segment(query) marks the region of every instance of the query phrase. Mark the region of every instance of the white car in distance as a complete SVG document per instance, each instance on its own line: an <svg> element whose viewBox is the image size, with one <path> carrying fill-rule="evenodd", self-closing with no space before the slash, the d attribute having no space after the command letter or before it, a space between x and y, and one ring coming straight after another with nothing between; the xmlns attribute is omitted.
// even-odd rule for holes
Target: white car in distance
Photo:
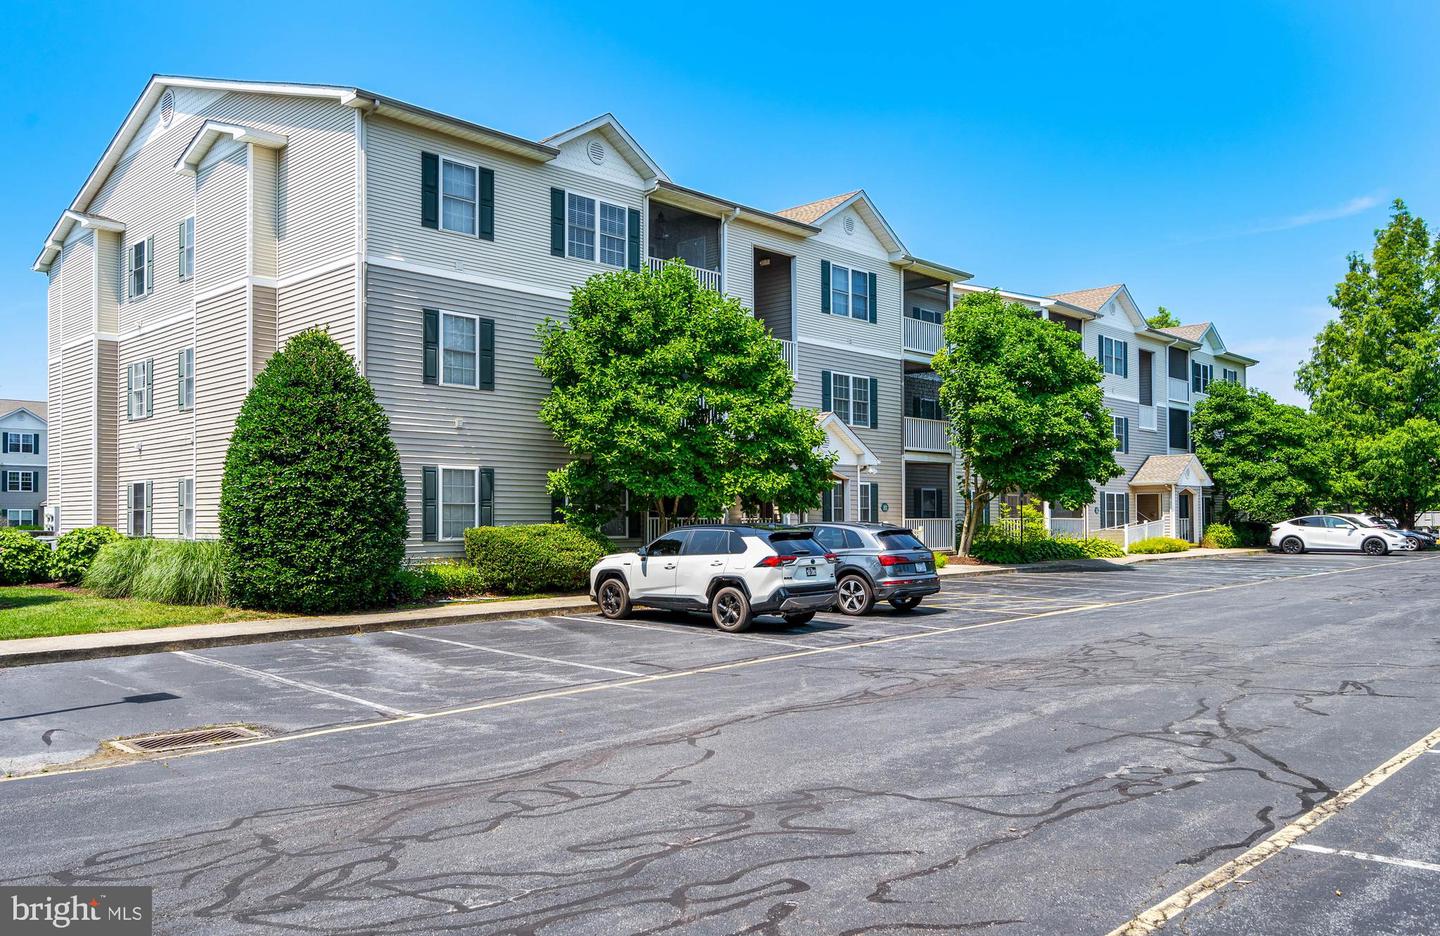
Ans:
<svg viewBox="0 0 1440 936"><path fill-rule="evenodd" d="M1382 556L1394 551L1412 551L1416 548L1413 540L1387 527L1375 526L1359 515L1322 514L1295 518L1272 525L1269 545L1287 554L1296 555L1310 551L1343 551L1362 552L1368 555Z"/></svg>

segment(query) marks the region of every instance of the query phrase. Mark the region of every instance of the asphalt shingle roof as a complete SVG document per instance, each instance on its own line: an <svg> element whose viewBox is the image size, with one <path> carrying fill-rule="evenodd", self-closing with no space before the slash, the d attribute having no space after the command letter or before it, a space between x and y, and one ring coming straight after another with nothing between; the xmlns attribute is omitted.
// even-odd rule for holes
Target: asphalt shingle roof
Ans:
<svg viewBox="0 0 1440 936"><path fill-rule="evenodd" d="M1101 287L1054 294L1048 298L1057 299L1096 312L1122 288L1124 284L1114 284Z"/></svg>
<svg viewBox="0 0 1440 936"><path fill-rule="evenodd" d="M821 217L840 204L857 194L859 190L849 192L779 211L775 214L794 220L809 224Z"/></svg>
<svg viewBox="0 0 1440 936"><path fill-rule="evenodd" d="M46 402L41 401L5 399L0 399L0 418L22 408L27 409L42 419L48 420Z"/></svg>
<svg viewBox="0 0 1440 936"><path fill-rule="evenodd" d="M1128 482L1132 485L1172 485L1178 483L1191 463L1196 457L1192 454L1177 454L1173 455L1150 455Z"/></svg>
<svg viewBox="0 0 1440 936"><path fill-rule="evenodd" d="M1157 329L1157 330L1188 341L1199 343L1212 324L1208 322L1184 325Z"/></svg>

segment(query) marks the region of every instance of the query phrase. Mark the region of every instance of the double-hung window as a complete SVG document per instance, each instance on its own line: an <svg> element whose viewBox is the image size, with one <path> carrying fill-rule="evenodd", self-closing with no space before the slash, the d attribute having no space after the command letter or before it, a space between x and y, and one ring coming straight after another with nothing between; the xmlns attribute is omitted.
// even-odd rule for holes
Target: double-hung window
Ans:
<svg viewBox="0 0 1440 936"><path fill-rule="evenodd" d="M444 540L463 540L465 530L478 525L478 470L474 468L455 468L441 467L440 508L441 523L440 538Z"/></svg>
<svg viewBox="0 0 1440 936"><path fill-rule="evenodd" d="M1123 493L1104 492L1102 496L1101 505L1101 523L1103 528L1122 527L1128 525L1128 494Z"/></svg>
<svg viewBox="0 0 1440 936"><path fill-rule="evenodd" d="M6 510L6 519L8 524L12 526L30 526L35 524L35 513L34 509L26 508L11 508Z"/></svg>
<svg viewBox="0 0 1440 936"><path fill-rule="evenodd" d="M822 371L822 408L832 412L847 424L865 428L877 427L876 412L876 380L863 375L854 375Z"/></svg>
<svg viewBox="0 0 1440 936"><path fill-rule="evenodd" d="M1129 453L1129 422L1128 417L1118 417L1113 417L1113 428L1118 452L1123 453Z"/></svg>
<svg viewBox="0 0 1440 936"><path fill-rule="evenodd" d="M1213 365L1192 361L1191 367L1192 373L1192 391L1198 393L1208 392L1209 386L1213 378Z"/></svg>
<svg viewBox="0 0 1440 936"><path fill-rule="evenodd" d="M440 161L441 175L441 227L445 230L452 231L472 236L476 236L479 213L478 167L442 157Z"/></svg>
<svg viewBox="0 0 1440 936"><path fill-rule="evenodd" d="M132 421L150 416L152 409L152 397L151 390L153 370L153 358L131 363L127 369L127 418Z"/></svg>
<svg viewBox="0 0 1440 936"><path fill-rule="evenodd" d="M178 244L179 248L178 267L179 279L183 281L191 279L194 275L195 265L195 217L191 216L180 222L178 230Z"/></svg>
<svg viewBox="0 0 1440 936"><path fill-rule="evenodd" d="M851 386L852 382L850 374L831 374L831 382L832 386L831 397L832 403L831 410L847 423L851 423Z"/></svg>
<svg viewBox="0 0 1440 936"><path fill-rule="evenodd" d="M33 454L38 452L39 440L39 433L5 432L4 437L3 451L7 453Z"/></svg>
<svg viewBox="0 0 1440 936"><path fill-rule="evenodd" d="M194 393L195 389L194 378L194 348L186 348L177 353L177 395L178 409L182 411L194 409Z"/></svg>
<svg viewBox="0 0 1440 936"><path fill-rule="evenodd" d="M847 484L843 480L837 482L822 495L822 521L841 522L846 519L846 494Z"/></svg>
<svg viewBox="0 0 1440 936"><path fill-rule="evenodd" d="M863 377L854 377L852 380L850 417L846 421L852 425L869 426L871 422L870 381Z"/></svg>
<svg viewBox="0 0 1440 936"><path fill-rule="evenodd" d="M479 334L479 319L473 316L441 311L442 384L474 388L478 386Z"/></svg>
<svg viewBox="0 0 1440 936"><path fill-rule="evenodd" d="M570 257L591 261L598 259L603 264L620 268L627 266L629 212L625 207L601 201L591 197L571 192L567 194L567 253Z"/></svg>
<svg viewBox="0 0 1440 936"><path fill-rule="evenodd" d="M1239 374L1237 370L1228 368L1222 368L1222 379L1227 382L1232 383L1239 384L1240 382Z"/></svg>
<svg viewBox="0 0 1440 936"><path fill-rule="evenodd" d="M128 248L126 254L126 268L127 290L129 298L137 298L147 294L153 286L153 238L148 238L134 242Z"/></svg>
<svg viewBox="0 0 1440 936"><path fill-rule="evenodd" d="M856 319L869 320L872 300L869 288L869 274L864 271L831 264L831 302L833 315L847 315Z"/></svg>
<svg viewBox="0 0 1440 936"><path fill-rule="evenodd" d="M32 493L36 491L38 482L37 480L38 472L22 470L10 470L4 473L4 491L11 492Z"/></svg>
<svg viewBox="0 0 1440 936"><path fill-rule="evenodd" d="M1115 339L1103 335L1099 337L1100 361L1104 373L1124 377L1128 377L1128 342Z"/></svg>
<svg viewBox="0 0 1440 936"><path fill-rule="evenodd" d="M177 483L177 495L178 533L181 538L190 539L194 537L194 483L193 478L180 478Z"/></svg>
<svg viewBox="0 0 1440 936"><path fill-rule="evenodd" d="M627 209L600 201L599 206L599 226L600 263L623 268L626 264L627 238Z"/></svg>
<svg viewBox="0 0 1440 936"><path fill-rule="evenodd" d="M943 324L943 319L944 313L937 310L916 306L910 308L909 317L917 320L934 324Z"/></svg>
<svg viewBox="0 0 1440 936"><path fill-rule="evenodd" d="M858 492L860 501L859 508L859 522L878 522L878 484L870 482L862 482L859 486Z"/></svg>
<svg viewBox="0 0 1440 936"><path fill-rule="evenodd" d="M126 486L127 498L127 514L129 525L130 536L142 537L152 535L150 526L151 486L149 481L131 483Z"/></svg>

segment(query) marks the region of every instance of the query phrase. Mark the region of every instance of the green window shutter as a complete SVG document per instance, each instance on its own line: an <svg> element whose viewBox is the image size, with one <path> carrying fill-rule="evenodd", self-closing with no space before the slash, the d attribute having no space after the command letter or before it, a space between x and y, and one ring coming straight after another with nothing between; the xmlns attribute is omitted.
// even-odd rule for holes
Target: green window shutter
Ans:
<svg viewBox="0 0 1440 936"><path fill-rule="evenodd" d="M869 418L869 428L873 429L878 428L878 378L871 377L869 380L869 393L870 397Z"/></svg>
<svg viewBox="0 0 1440 936"><path fill-rule="evenodd" d="M9 453L10 449L10 435L7 431L6 433L0 433L0 453Z"/></svg>
<svg viewBox="0 0 1440 936"><path fill-rule="evenodd" d="M127 483L125 486L126 494L126 513L125 528L126 532L132 535L134 534L133 523L134 500L133 497L134 484Z"/></svg>
<svg viewBox="0 0 1440 936"><path fill-rule="evenodd" d="M184 247L185 241L185 221L181 221L178 226L177 243L179 247L177 251L177 260L178 276L182 278L185 276L185 265L184 261L185 255Z"/></svg>
<svg viewBox="0 0 1440 936"><path fill-rule="evenodd" d="M479 473L479 526L494 526L494 491L495 477L493 468L480 468Z"/></svg>
<svg viewBox="0 0 1440 936"><path fill-rule="evenodd" d="M827 314L831 313L831 265L829 260L821 260L821 276L820 280L821 298L821 312Z"/></svg>
<svg viewBox="0 0 1440 936"><path fill-rule="evenodd" d="M826 370L821 372L822 391L821 396L822 403L821 407L822 411L830 411L832 406L832 379L830 371Z"/></svg>
<svg viewBox="0 0 1440 936"><path fill-rule="evenodd" d="M145 258L145 291L147 295L153 288L154 258L154 239L153 236L146 239Z"/></svg>
<svg viewBox="0 0 1440 936"><path fill-rule="evenodd" d="M135 417L133 401L133 381L134 371L127 365L127 390L126 394L127 416L127 420L133 420Z"/></svg>
<svg viewBox="0 0 1440 936"><path fill-rule="evenodd" d="M628 268L633 271L639 271L641 267L641 216L638 209L628 209Z"/></svg>
<svg viewBox="0 0 1440 936"><path fill-rule="evenodd" d="M1123 421L1123 451L1128 454L1130 450L1129 422L1128 418Z"/></svg>
<svg viewBox="0 0 1440 936"><path fill-rule="evenodd" d="M565 256L566 240L566 194L563 189L551 187L551 255L561 257Z"/></svg>
<svg viewBox="0 0 1440 936"><path fill-rule="evenodd" d="M154 385L153 376L153 358L147 359L144 364L145 402L145 412L144 414L147 418L153 414L153 389Z"/></svg>
<svg viewBox="0 0 1440 936"><path fill-rule="evenodd" d="M480 168L479 173L479 239L494 240L494 171L487 168Z"/></svg>
<svg viewBox="0 0 1440 936"><path fill-rule="evenodd" d="M422 176L421 181L421 222L423 227L437 229L439 225L439 159L437 154L422 152L421 157Z"/></svg>
<svg viewBox="0 0 1440 936"><path fill-rule="evenodd" d="M1192 361L1191 364L1192 390L1196 392L1200 391L1202 382L1201 378L1200 363Z"/></svg>
<svg viewBox="0 0 1440 936"><path fill-rule="evenodd" d="M177 410L185 410L185 351L182 350L177 353Z"/></svg>
<svg viewBox="0 0 1440 936"><path fill-rule="evenodd" d="M146 535L151 535L151 512L153 503L152 498L153 484L150 481L144 482L146 518Z"/></svg>
<svg viewBox="0 0 1440 936"><path fill-rule="evenodd" d="M1128 364L1129 360L1128 353L1128 342L1119 342L1120 349L1121 371L1121 376L1128 379Z"/></svg>
<svg viewBox="0 0 1440 936"><path fill-rule="evenodd" d="M434 309L423 309L423 383L428 384L439 384L439 311Z"/></svg>
<svg viewBox="0 0 1440 936"><path fill-rule="evenodd" d="M493 390L495 386L495 322L490 319L479 319L479 360L478 389Z"/></svg>
<svg viewBox="0 0 1440 936"><path fill-rule="evenodd" d="M438 468L425 465L422 469L422 541L435 541L438 537Z"/></svg>
<svg viewBox="0 0 1440 936"><path fill-rule="evenodd" d="M869 305L868 314L868 321L872 323L877 323L877 313L878 299L877 288L878 278L876 273L870 272L868 276Z"/></svg>

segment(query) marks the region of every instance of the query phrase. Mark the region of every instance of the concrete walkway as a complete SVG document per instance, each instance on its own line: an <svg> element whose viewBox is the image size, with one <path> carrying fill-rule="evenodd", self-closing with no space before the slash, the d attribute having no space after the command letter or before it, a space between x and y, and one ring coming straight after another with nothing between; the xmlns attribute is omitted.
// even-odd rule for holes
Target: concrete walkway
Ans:
<svg viewBox="0 0 1440 936"><path fill-rule="evenodd" d="M445 606L354 614L243 621L52 637L18 639L0 642L0 668L85 659L313 637L355 634L383 630L593 612L595 607L584 594L546 598L453 603ZM1129 556L1122 559L1096 559L995 566L951 565L938 571L944 577L1009 574L1019 571L1068 570L1096 570L1152 561L1243 556L1265 553L1260 549L1193 549L1185 553Z"/></svg>

